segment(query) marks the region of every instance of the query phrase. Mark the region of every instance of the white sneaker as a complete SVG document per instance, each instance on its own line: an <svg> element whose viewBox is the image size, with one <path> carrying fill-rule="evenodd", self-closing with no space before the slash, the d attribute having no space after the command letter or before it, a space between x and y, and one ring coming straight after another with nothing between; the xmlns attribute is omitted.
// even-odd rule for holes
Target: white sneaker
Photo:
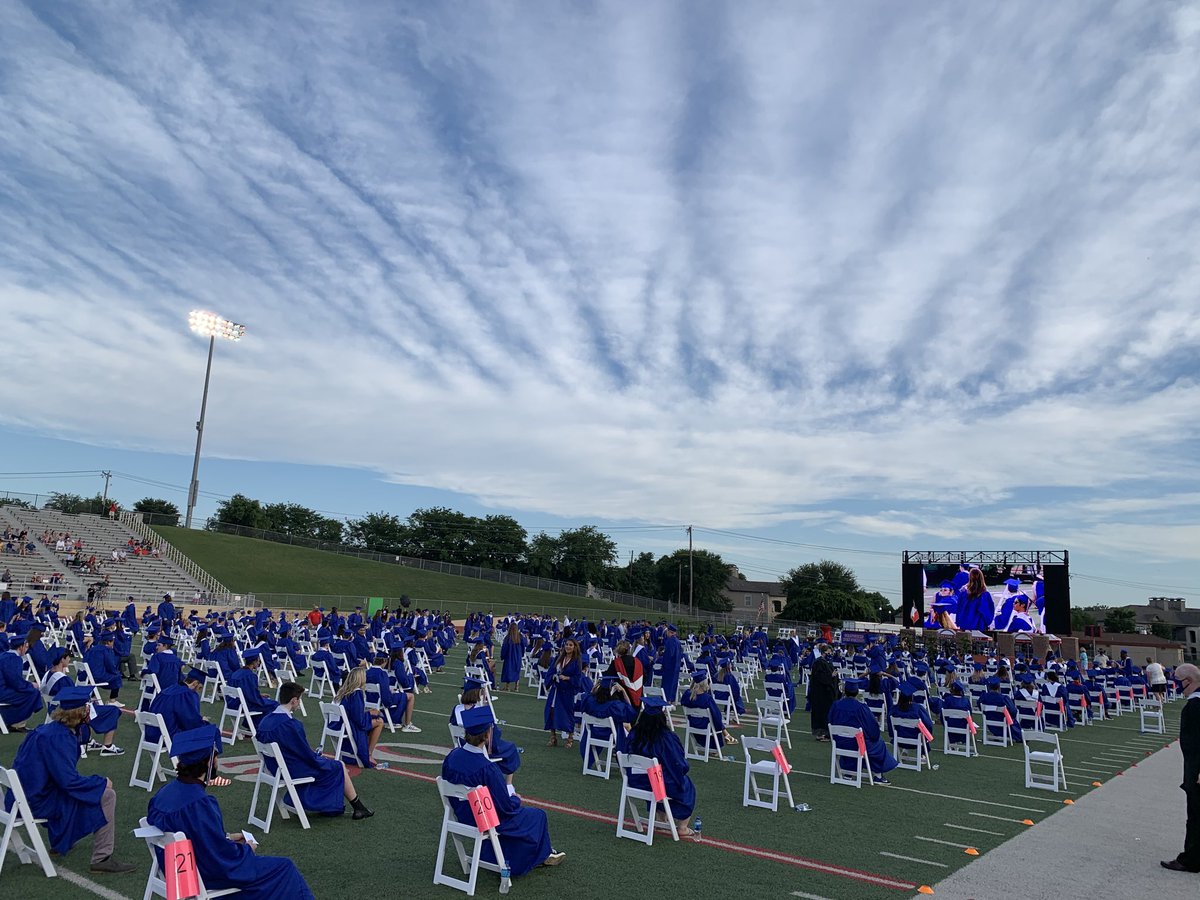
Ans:
<svg viewBox="0 0 1200 900"><path fill-rule="evenodd" d="M102 750L104 745L97 741L91 740L86 747L86 752L90 752Z"/></svg>
<svg viewBox="0 0 1200 900"><path fill-rule="evenodd" d="M108 705L122 708L126 705L122 702L116 699L108 701Z"/></svg>
<svg viewBox="0 0 1200 900"><path fill-rule="evenodd" d="M422 729L415 725L409 724L401 728L401 731L407 733L421 733Z"/></svg>
<svg viewBox="0 0 1200 900"><path fill-rule="evenodd" d="M125 750L114 744L102 747L101 752L101 756L120 756L125 754Z"/></svg>

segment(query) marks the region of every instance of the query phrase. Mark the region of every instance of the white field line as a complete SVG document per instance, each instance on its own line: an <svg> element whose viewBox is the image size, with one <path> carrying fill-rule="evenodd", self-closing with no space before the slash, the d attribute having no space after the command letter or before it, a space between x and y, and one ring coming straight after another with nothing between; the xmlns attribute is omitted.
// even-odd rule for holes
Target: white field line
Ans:
<svg viewBox="0 0 1200 900"><path fill-rule="evenodd" d="M906 856L883 851L879 851L881 856L943 868L948 868L948 864ZM813 895L799 894L794 893L793 896L809 897Z"/></svg>
<svg viewBox="0 0 1200 900"><path fill-rule="evenodd" d="M103 886L85 877L63 867L56 867L59 877L68 882L84 889L106 900L132 900L124 895Z"/></svg>
<svg viewBox="0 0 1200 900"><path fill-rule="evenodd" d="M981 833L996 836L1004 836L1004 833L982 829L948 823L944 823L943 827L959 830Z"/></svg>
<svg viewBox="0 0 1200 900"><path fill-rule="evenodd" d="M964 851L969 848L970 845L965 845L953 842L916 835L914 839L956 848Z"/></svg>
<svg viewBox="0 0 1200 900"><path fill-rule="evenodd" d="M1024 824L1022 820L1018 820L1010 818L997 816L978 812L969 812L968 815L978 817L1001 821L1018 824Z"/></svg>

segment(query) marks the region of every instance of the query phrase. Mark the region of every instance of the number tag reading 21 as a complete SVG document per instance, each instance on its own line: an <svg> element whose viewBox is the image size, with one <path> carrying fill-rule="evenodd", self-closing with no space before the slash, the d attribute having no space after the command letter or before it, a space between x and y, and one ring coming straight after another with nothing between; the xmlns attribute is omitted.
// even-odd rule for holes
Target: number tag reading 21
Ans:
<svg viewBox="0 0 1200 900"><path fill-rule="evenodd" d="M485 832L499 825L499 820L490 791L486 786L481 786L467 793L467 798L477 826L480 832Z"/></svg>
<svg viewBox="0 0 1200 900"><path fill-rule="evenodd" d="M167 900L189 900L199 895L199 883L192 843L189 839L170 843L164 848L164 862Z"/></svg>

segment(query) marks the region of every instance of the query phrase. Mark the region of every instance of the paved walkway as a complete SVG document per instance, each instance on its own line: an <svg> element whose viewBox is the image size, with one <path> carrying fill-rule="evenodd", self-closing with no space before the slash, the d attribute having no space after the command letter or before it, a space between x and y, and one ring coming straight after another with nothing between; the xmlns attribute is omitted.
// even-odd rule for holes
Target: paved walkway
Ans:
<svg viewBox="0 0 1200 900"><path fill-rule="evenodd" d="M1182 775L1182 760L1177 741L1077 801L976 860L934 886L935 897L950 900L1067 900L1078 897L1152 897L1158 900L1197 900L1200 896L1200 874L1178 873L1162 869L1158 861L1173 858L1182 849L1186 802L1179 785Z"/></svg>

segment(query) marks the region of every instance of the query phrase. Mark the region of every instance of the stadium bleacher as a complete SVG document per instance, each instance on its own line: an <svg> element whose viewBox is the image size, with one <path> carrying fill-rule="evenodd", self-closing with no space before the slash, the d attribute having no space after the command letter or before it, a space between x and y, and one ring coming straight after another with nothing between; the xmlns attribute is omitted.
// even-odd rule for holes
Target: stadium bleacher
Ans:
<svg viewBox="0 0 1200 900"><path fill-rule="evenodd" d="M136 555L129 550L129 540L140 541L141 537L120 522L89 514L66 514L51 510L33 510L16 507L2 507L0 511L0 527L9 523L18 530L25 529L37 547L37 557L32 568L28 564L34 557L7 553L0 555L0 561L11 567L14 578L18 577L18 561L23 573L36 571L46 574L52 571L62 572L65 580L70 579L69 587L58 589L58 593L73 596L86 594L87 584L108 576L107 598L111 601L129 596L148 600L169 591L182 598L189 599L202 588L200 584L172 560L151 555ZM100 576L78 575L55 553L53 544L47 547L38 539L47 530L57 534L65 533L84 541L85 555L95 554L100 565ZM128 551L124 562L116 562L111 559L113 549ZM34 588L54 592L52 588Z"/></svg>

